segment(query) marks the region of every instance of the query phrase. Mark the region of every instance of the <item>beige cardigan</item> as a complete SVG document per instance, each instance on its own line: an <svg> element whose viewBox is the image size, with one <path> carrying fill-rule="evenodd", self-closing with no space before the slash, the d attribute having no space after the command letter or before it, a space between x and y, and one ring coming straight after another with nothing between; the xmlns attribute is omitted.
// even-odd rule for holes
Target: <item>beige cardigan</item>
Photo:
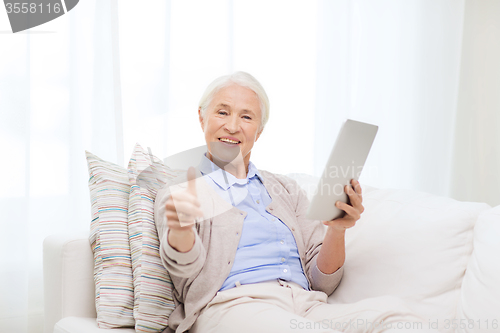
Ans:
<svg viewBox="0 0 500 333"><path fill-rule="evenodd" d="M230 272L241 234L244 219L247 213L230 205L212 189L197 169L196 189L204 214L204 221L193 225L197 231L193 248L185 253L178 252L168 244L167 233L165 203L173 191L186 188L186 175L177 178L169 185L158 191L154 206L154 217L160 241L160 254L163 264L170 274L174 287L173 294L176 307L169 317L169 328L164 332L185 332L193 325L201 311L214 297ZM302 266L311 289L322 291L329 295L336 289L343 275L343 266L332 274L324 274L317 268L316 261L325 233L325 226L319 220L307 220L305 216L309 203L304 191L294 180L286 176L260 170L263 182L273 201L265 210L277 217L287 225L295 238Z"/></svg>

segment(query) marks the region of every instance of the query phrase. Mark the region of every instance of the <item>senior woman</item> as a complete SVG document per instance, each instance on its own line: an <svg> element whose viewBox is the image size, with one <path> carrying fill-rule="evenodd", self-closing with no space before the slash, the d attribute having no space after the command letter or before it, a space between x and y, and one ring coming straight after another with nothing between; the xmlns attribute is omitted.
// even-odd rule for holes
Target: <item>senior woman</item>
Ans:
<svg viewBox="0 0 500 333"><path fill-rule="evenodd" d="M398 312L405 307L395 299L389 297L364 301L347 305L327 305L327 296L333 292L341 281L345 256L345 231L355 225L363 211L361 186L355 179L344 189L350 199L351 205L340 202L333 203L346 212L344 217L329 221L306 220L305 215L309 204L306 196L295 181L285 176L257 169L250 159L252 148L262 133L269 116L269 101L264 89L254 77L244 72L237 72L231 75L218 78L208 86L199 104L198 115L208 148L197 168L190 168L186 175L175 180L172 185L159 190L155 203L155 219L160 239L160 254L164 265L170 273L174 287L175 309L169 319L169 331L198 333L251 332L283 332L390 331L387 323L405 320L421 321L420 317Z"/></svg>

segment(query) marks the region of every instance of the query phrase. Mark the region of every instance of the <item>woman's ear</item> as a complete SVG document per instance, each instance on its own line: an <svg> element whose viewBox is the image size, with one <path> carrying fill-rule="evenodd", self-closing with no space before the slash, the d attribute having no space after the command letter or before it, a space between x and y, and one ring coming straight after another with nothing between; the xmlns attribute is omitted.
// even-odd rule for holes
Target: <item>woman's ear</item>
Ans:
<svg viewBox="0 0 500 333"><path fill-rule="evenodd" d="M203 133L204 131L204 120L201 114L201 108L198 109L199 120Z"/></svg>

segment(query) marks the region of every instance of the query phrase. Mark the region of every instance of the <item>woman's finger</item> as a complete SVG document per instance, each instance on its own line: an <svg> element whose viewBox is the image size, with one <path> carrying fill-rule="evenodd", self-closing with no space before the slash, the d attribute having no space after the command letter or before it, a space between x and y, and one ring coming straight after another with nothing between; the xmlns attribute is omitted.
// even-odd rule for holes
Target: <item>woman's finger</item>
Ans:
<svg viewBox="0 0 500 333"><path fill-rule="evenodd" d="M356 220L360 218L360 214L357 209L343 202L339 201L337 201L336 206L340 209L344 210L346 213L348 215Z"/></svg>
<svg viewBox="0 0 500 333"><path fill-rule="evenodd" d="M203 215L203 213L201 209L193 205L189 202L182 201L178 201L174 200L173 203L167 203L167 211L170 211L175 212L178 214L184 214L184 216L187 216L195 218L204 216Z"/></svg>
<svg viewBox="0 0 500 333"><path fill-rule="evenodd" d="M179 195L171 196L167 201L165 205L166 209L175 210L180 210L189 212L194 209L195 210L200 211L201 206L198 200L191 195L189 194L187 195Z"/></svg>
<svg viewBox="0 0 500 333"><path fill-rule="evenodd" d="M361 196L355 192L350 185L346 185L344 189L346 193L349 197L350 201L353 207L354 206L360 204L361 204Z"/></svg>
<svg viewBox="0 0 500 333"><path fill-rule="evenodd" d="M178 222L178 216L176 212L171 211L167 211L166 214L167 222L176 221Z"/></svg>
<svg viewBox="0 0 500 333"><path fill-rule="evenodd" d="M352 178L351 183L356 193L360 194L361 196L362 192L362 189L360 184L358 180L353 179Z"/></svg>
<svg viewBox="0 0 500 333"><path fill-rule="evenodd" d="M180 203L184 202L191 205L192 206L197 208L201 207L200 203L199 203L198 199L192 199L194 198L190 195L184 195L180 196L176 195L177 196L171 196L165 203L165 209L175 210L175 206L180 204Z"/></svg>
<svg viewBox="0 0 500 333"><path fill-rule="evenodd" d="M185 222L173 221L169 221L167 224L167 225L169 229L180 230L180 231L190 229L188 228L192 228L192 224L193 226L194 222Z"/></svg>
<svg viewBox="0 0 500 333"><path fill-rule="evenodd" d="M364 211L364 208L362 204L362 199L361 195L356 193L350 186L346 186L346 192L350 199L351 206L355 208L361 213Z"/></svg>
<svg viewBox="0 0 500 333"><path fill-rule="evenodd" d="M191 193L187 191L179 191L171 195L171 197L175 200L182 201L187 201L193 203L193 205L200 207L201 205L196 195L194 195Z"/></svg>
<svg viewBox="0 0 500 333"><path fill-rule="evenodd" d="M178 222L190 222L190 221L194 222L196 219L196 217L195 216L183 213L180 213L172 211L167 211L166 215L167 219L167 222L173 221Z"/></svg>

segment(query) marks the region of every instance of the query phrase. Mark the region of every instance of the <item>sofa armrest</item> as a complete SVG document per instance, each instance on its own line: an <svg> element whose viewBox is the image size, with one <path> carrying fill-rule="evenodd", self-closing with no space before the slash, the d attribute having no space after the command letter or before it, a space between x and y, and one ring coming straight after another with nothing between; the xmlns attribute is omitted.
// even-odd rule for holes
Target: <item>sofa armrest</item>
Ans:
<svg viewBox="0 0 500 333"><path fill-rule="evenodd" d="M94 264L93 257L89 240L89 231L76 234L58 234L49 236L44 240L43 247L44 300L45 310L45 333L53 333L55 323L65 317L71 316L96 318L95 301L95 293L93 275Z"/></svg>

